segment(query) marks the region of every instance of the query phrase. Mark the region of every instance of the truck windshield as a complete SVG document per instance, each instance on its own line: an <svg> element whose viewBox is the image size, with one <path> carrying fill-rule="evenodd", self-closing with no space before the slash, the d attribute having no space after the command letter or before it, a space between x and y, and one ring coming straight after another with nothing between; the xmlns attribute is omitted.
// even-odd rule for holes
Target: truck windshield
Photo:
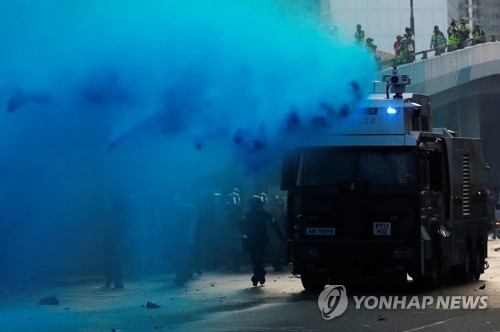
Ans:
<svg viewBox="0 0 500 332"><path fill-rule="evenodd" d="M296 186L331 186L340 185L351 182L363 182L370 186L411 186L415 184L415 156L411 151L399 149L357 148L332 148L318 148L302 150L297 154L295 171Z"/></svg>

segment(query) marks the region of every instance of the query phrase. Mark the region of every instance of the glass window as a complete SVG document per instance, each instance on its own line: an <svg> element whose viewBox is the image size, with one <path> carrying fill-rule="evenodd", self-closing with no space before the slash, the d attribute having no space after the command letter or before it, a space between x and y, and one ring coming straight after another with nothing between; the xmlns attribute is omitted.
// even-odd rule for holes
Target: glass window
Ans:
<svg viewBox="0 0 500 332"><path fill-rule="evenodd" d="M354 157L354 151L344 151L336 149L315 149L313 150L302 152L299 162L299 169L297 183L299 186L328 185L332 185L336 184L340 181L351 181L353 177Z"/></svg>
<svg viewBox="0 0 500 332"><path fill-rule="evenodd" d="M414 163L410 153L406 152L372 152L366 151L360 153L358 167L359 170L358 181L365 181L372 185L399 185L406 186L412 184L414 179Z"/></svg>
<svg viewBox="0 0 500 332"><path fill-rule="evenodd" d="M330 186L348 182L366 182L369 186L386 185L390 185L407 186L415 184L415 162L414 155L409 151L378 149L371 150L367 149L359 149L319 148L304 151L299 154L296 177L298 186Z"/></svg>

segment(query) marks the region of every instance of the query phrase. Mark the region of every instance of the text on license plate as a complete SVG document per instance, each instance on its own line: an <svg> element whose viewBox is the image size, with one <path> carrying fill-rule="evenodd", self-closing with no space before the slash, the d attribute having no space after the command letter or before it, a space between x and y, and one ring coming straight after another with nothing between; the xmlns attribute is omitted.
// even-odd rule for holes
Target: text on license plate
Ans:
<svg viewBox="0 0 500 332"><path fill-rule="evenodd" d="M389 222L374 222L373 225L373 235L378 236L387 236L391 235L391 223Z"/></svg>
<svg viewBox="0 0 500 332"><path fill-rule="evenodd" d="M323 228L309 227L307 228L306 229L306 235L317 235L321 236L330 235L335 235L335 228Z"/></svg>

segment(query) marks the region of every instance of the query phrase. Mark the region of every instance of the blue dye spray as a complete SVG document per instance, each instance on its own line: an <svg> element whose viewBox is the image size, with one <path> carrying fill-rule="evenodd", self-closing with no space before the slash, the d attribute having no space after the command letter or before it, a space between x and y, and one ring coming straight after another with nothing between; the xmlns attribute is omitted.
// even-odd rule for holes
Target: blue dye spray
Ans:
<svg viewBox="0 0 500 332"><path fill-rule="evenodd" d="M62 1L3 0L0 4L0 26L2 33L0 52L0 178L0 281L44 276L48 278L68 272L88 273L99 259L100 219L104 219L113 191L126 196L133 211L131 234L140 234L154 227L169 231L168 191L228 169L248 177L279 166L279 156L285 149L308 140L322 128L334 126L336 116L354 108L357 102L369 91L375 68L372 58L364 49L341 41L340 36L333 36L310 17L295 11L283 11L283 1L256 0L170 1ZM131 235L131 251L152 255L145 248L159 248L153 254L161 255L160 242L169 240L160 236L135 238ZM138 254L136 265L145 265Z"/></svg>

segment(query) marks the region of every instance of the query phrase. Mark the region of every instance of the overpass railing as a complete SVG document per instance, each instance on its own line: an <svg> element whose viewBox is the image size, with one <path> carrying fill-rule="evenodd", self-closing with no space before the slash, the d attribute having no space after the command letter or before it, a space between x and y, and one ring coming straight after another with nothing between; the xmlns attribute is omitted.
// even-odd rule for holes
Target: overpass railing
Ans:
<svg viewBox="0 0 500 332"><path fill-rule="evenodd" d="M451 52L468 47L484 43L486 41L482 41L478 38L470 38L465 41L461 46L459 42L442 46L435 48L428 49L418 52L411 53L391 59L382 61L379 62L379 70L402 65L412 63L417 59L417 56L421 56L418 60L423 60L428 59L429 54L433 52L436 56L445 53ZM495 42L500 39L500 35L492 35L489 42Z"/></svg>

